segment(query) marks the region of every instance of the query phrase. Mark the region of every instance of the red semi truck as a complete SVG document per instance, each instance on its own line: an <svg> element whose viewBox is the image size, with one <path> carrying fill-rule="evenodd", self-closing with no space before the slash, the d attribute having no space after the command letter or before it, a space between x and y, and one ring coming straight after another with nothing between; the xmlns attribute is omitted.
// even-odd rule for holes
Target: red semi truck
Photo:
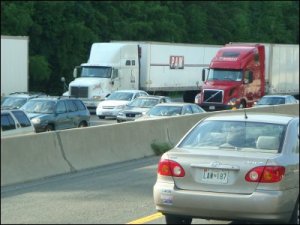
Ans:
<svg viewBox="0 0 300 225"><path fill-rule="evenodd" d="M230 43L219 49L212 61L209 67L202 70L202 78L203 84L200 88L200 93L195 98L195 103L199 105L207 111L252 107L254 103L266 94L284 94L299 95L299 45L293 45L238 43Z"/></svg>

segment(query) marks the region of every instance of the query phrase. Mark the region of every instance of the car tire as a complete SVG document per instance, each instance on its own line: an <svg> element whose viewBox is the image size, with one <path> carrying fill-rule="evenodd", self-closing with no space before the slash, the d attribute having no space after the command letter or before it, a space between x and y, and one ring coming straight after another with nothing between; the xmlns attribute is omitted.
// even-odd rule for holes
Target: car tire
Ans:
<svg viewBox="0 0 300 225"><path fill-rule="evenodd" d="M78 126L79 128L82 127L87 127L87 123L83 121L81 121Z"/></svg>
<svg viewBox="0 0 300 225"><path fill-rule="evenodd" d="M299 197L298 200L297 200L292 214L290 219L289 224L299 224Z"/></svg>
<svg viewBox="0 0 300 225"><path fill-rule="evenodd" d="M192 222L192 218L188 217L179 216L175 215L171 215L167 214L165 216L166 224L191 224Z"/></svg>
<svg viewBox="0 0 300 225"><path fill-rule="evenodd" d="M46 132L53 131L54 131L54 126L50 124L48 124L45 129Z"/></svg>
<svg viewBox="0 0 300 225"><path fill-rule="evenodd" d="M98 116L100 120L101 119L105 119L105 116Z"/></svg>

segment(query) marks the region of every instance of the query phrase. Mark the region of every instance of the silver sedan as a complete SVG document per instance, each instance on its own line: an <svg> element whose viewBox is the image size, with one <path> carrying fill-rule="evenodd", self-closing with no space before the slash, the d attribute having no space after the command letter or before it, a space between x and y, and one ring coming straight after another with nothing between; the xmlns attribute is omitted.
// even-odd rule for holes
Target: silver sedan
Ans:
<svg viewBox="0 0 300 225"><path fill-rule="evenodd" d="M191 129L174 148L162 155L158 168L157 180L153 188L154 200L157 210L165 215L167 224L175 223L180 224L190 224L193 218L257 222L299 223L299 117L285 115L261 113L236 113L232 114L215 115L202 120Z"/></svg>

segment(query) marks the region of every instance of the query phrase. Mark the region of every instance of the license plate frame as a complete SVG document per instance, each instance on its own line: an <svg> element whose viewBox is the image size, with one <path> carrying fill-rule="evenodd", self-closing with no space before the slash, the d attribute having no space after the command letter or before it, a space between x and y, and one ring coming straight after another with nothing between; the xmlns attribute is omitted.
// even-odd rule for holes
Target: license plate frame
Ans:
<svg viewBox="0 0 300 225"><path fill-rule="evenodd" d="M215 110L215 106L209 106L209 110Z"/></svg>
<svg viewBox="0 0 300 225"><path fill-rule="evenodd" d="M228 170L220 169L214 169L206 168L203 170L202 179L201 177L202 182L216 184L224 184L228 183L228 174L229 176Z"/></svg>

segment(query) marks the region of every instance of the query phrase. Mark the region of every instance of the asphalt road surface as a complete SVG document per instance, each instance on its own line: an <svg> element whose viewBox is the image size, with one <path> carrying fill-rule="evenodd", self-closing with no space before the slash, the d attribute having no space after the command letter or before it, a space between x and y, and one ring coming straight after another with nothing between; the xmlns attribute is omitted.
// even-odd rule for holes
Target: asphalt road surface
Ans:
<svg viewBox="0 0 300 225"><path fill-rule="evenodd" d="M155 210L152 194L152 190L156 177L156 168L159 157L156 156L132 161L104 166L75 173L57 176L20 185L12 185L1 188L1 224L165 224L164 217ZM227 224L231 221L216 221L195 219L192 224Z"/></svg>

